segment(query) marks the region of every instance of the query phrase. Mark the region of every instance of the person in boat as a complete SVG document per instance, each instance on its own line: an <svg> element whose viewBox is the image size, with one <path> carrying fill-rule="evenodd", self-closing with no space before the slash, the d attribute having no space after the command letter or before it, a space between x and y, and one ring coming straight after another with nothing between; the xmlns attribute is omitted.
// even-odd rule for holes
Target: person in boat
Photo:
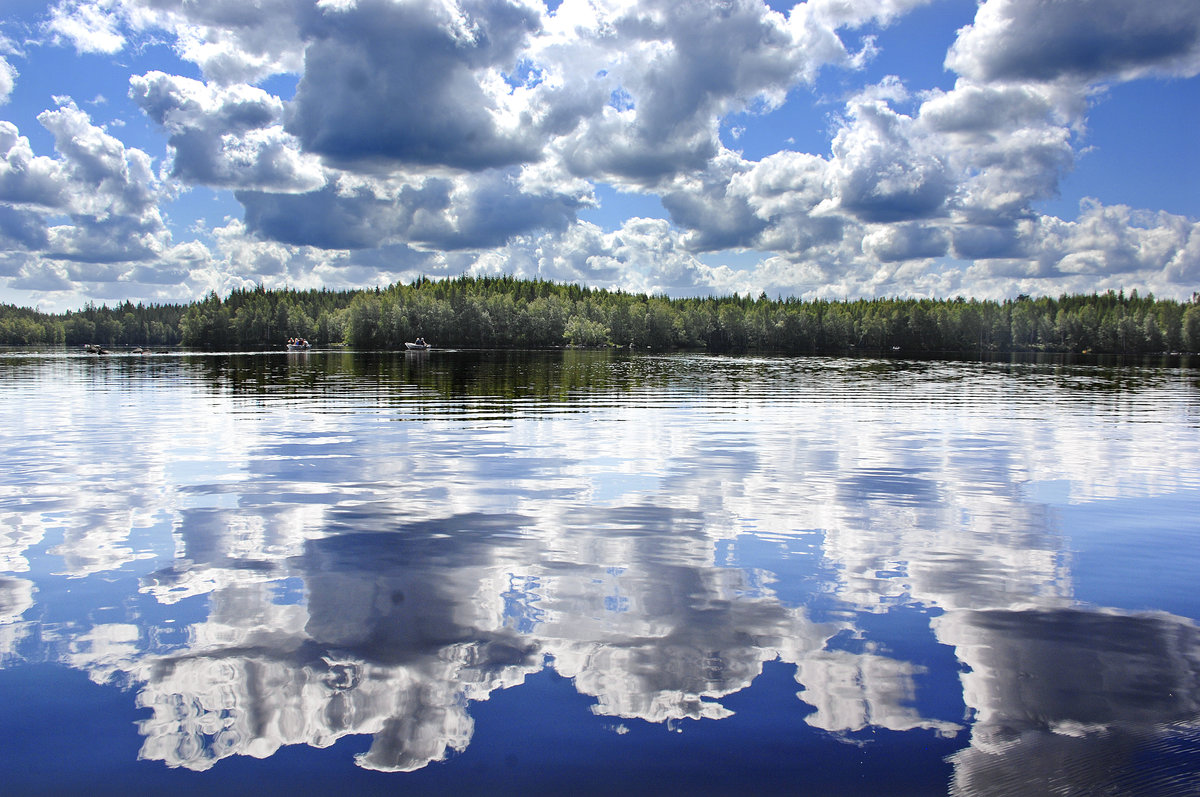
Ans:
<svg viewBox="0 0 1200 797"><path fill-rule="evenodd" d="M425 340L423 337L419 337L415 340L417 344L423 346L427 345Z"/></svg>

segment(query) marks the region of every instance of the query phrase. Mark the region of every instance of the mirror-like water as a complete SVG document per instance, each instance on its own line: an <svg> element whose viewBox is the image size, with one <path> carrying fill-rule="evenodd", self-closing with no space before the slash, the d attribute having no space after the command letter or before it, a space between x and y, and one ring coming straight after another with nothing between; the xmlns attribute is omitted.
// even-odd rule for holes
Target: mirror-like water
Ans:
<svg viewBox="0 0 1200 797"><path fill-rule="evenodd" d="M86 358L62 353L0 355L0 762L8 793L188 791L254 793L582 793L991 794L1196 793L1200 783L1200 376L1178 368L561 353L454 352L384 355L333 353Z"/></svg>

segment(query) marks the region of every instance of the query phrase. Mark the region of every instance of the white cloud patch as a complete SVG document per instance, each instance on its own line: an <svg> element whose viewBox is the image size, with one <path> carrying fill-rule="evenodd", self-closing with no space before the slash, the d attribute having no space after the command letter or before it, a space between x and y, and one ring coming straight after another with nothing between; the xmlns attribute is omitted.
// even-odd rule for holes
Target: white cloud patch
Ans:
<svg viewBox="0 0 1200 797"><path fill-rule="evenodd" d="M254 82L275 74L300 71L303 61L303 41L298 28L306 16L314 12L310 0L255 0L254 4L237 0L208 0L198 3L187 0L61 0L52 9L45 27L53 40L72 44L79 52L114 53L135 42L156 41L164 32L181 59L197 65L207 80L222 84Z"/></svg>
<svg viewBox="0 0 1200 797"><path fill-rule="evenodd" d="M79 53L90 53L113 54L124 48L127 40L121 31L120 0L64 0L52 9L45 27L56 40L64 40L72 44Z"/></svg>
<svg viewBox="0 0 1200 797"><path fill-rule="evenodd" d="M419 251L405 245L386 245L364 250L338 250L288 244L272 240L261 240L250 234L241 221L231 221L213 231L214 245L202 268L190 271L190 278L201 294L213 290L223 295L234 289L263 285L269 288L313 288L346 289L387 285L397 281L411 281L422 275L458 275L469 265L469 260L457 262L454 267L448 265L446 256L438 253Z"/></svg>
<svg viewBox="0 0 1200 797"><path fill-rule="evenodd" d="M19 273L9 281L10 286L18 290L45 293L65 292L75 290L79 284L69 276L63 264L59 263L43 261L27 261L20 269Z"/></svg>
<svg viewBox="0 0 1200 797"><path fill-rule="evenodd" d="M64 162L34 155L28 138L20 135L18 128L10 122L0 121L0 202L13 206L32 206L52 209L65 207L69 196L69 184Z"/></svg>
<svg viewBox="0 0 1200 797"><path fill-rule="evenodd" d="M63 156L63 166L72 184L70 210L75 215L106 219L118 216L135 217L161 229L161 221L153 222L158 219L158 183L153 171L150 157L140 149L126 147L121 141L93 124L88 114L81 110L68 98L63 98L58 109L43 111L37 119L54 137L56 150Z"/></svg>
<svg viewBox="0 0 1200 797"><path fill-rule="evenodd" d="M832 146L833 160L831 179L834 200L839 208L862 221L875 222L905 221L942 215L953 185L943 155L928 138L915 134L913 119L893 111L883 101L852 102L849 111L852 121L835 135Z"/></svg>
<svg viewBox="0 0 1200 797"><path fill-rule="evenodd" d="M1039 257L1060 273L1106 276L1127 274L1158 275L1169 281L1185 285L1195 283L1200 276L1200 223L1163 212L1136 211L1126 206L1104 206L1094 200L1085 200L1077 221L1068 222L1046 217L1032 233L1037 236L1036 247Z"/></svg>
<svg viewBox="0 0 1200 797"><path fill-rule="evenodd" d="M953 176L957 191L951 203L961 221L988 224L1006 224L1028 215L1031 202L1056 196L1060 179L1073 167L1075 156L1073 145L1075 123L1084 107L1081 95L1037 86L981 86L961 79L953 90L931 92L921 106L916 123L924 137L943 154Z"/></svg>
<svg viewBox="0 0 1200 797"><path fill-rule="evenodd" d="M619 185L652 186L701 169L721 152L717 123L724 114L747 109L765 111L779 106L793 86L813 81L822 66L852 66L852 58L835 32L838 21L826 18L808 5L797 5L787 18L756 2L586 4L567 1L547 25L547 35L534 46L534 58L546 68L552 88L534 100L563 102L579 114L576 125L552 146L572 171Z"/></svg>
<svg viewBox="0 0 1200 797"><path fill-rule="evenodd" d="M228 188L280 192L305 192L319 189L327 182L318 158L300 151L299 142L282 128L283 102L259 88L242 84L215 88L198 81L157 72L131 78L131 96L151 119L168 131L171 150L170 176L186 183Z"/></svg>
<svg viewBox="0 0 1200 797"><path fill-rule="evenodd" d="M574 225L563 233L515 239L502 251L499 258L482 257L473 270L478 273L516 273L521 276L581 283L604 288L655 294L713 294L717 270L705 264L689 251L682 236L661 219L632 218L616 231L607 233L593 224L582 222ZM511 263L519 264L515 270L504 267Z"/></svg>
<svg viewBox="0 0 1200 797"><path fill-rule="evenodd" d="M6 104L15 86L18 73L15 67L2 55L0 55L0 105Z"/></svg>
<svg viewBox="0 0 1200 797"><path fill-rule="evenodd" d="M841 241L848 219L834 211L828 199L829 161L812 154L784 151L767 157L754 164L752 168L731 178L729 193L742 199L765 224L755 246L767 251L782 251L800 254Z"/></svg>

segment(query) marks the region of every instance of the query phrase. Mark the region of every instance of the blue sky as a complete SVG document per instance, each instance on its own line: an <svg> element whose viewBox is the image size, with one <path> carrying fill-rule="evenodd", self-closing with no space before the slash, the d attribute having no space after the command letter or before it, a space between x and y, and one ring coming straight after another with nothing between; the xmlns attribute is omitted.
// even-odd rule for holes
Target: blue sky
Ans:
<svg viewBox="0 0 1200 797"><path fill-rule="evenodd" d="M1052 295L1122 288L1186 299L1200 288L1200 6L1193 0L1135 3L1119 0L816 0L798 4L736 0L681 2L477 0L59 0L6 0L0 31L0 301L57 310L96 303L184 301L249 285L348 288L463 274L511 274L678 296L744 293L803 297Z"/></svg>

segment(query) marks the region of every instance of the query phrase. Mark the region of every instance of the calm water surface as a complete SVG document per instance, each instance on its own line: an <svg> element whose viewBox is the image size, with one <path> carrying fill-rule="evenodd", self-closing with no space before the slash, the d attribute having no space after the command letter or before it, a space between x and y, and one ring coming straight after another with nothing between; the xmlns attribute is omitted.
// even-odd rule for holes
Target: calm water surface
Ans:
<svg viewBox="0 0 1200 797"><path fill-rule="evenodd" d="M1200 371L1184 368L550 353L446 352L409 355L306 354L83 356L66 353L0 353L0 791L7 793L482 793L675 794L1196 794L1200 789Z"/></svg>

